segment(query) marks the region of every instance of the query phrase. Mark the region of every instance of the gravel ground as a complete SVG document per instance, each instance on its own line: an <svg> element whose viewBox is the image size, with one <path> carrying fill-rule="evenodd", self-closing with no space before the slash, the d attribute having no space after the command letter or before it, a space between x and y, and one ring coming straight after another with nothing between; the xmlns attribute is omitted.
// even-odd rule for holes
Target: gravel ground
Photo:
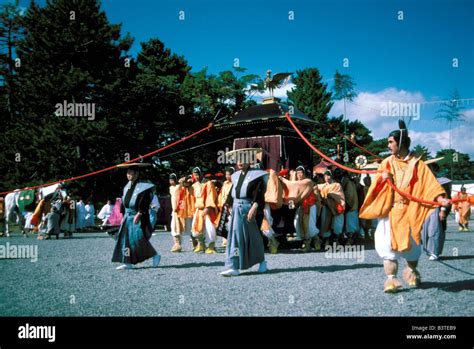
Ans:
<svg viewBox="0 0 474 349"><path fill-rule="evenodd" d="M115 271L116 264L110 262L115 241L103 233L76 234L73 239L39 241L32 237L25 238L17 234L9 238L0 238L0 245L38 245L38 259L35 263L27 259L0 259L0 316L7 316L474 316L474 233L459 233L450 221L442 262L433 262L422 256L419 267L424 282L419 289L406 289L396 294L384 294L382 290L384 277L381 261L371 245L365 245L364 260L327 258L323 252L301 253L297 250L287 250L275 255L266 254L270 271L265 274L256 274L256 267L238 277L224 278L218 274L224 267L225 254L206 255L192 253L189 239L185 238L185 252L177 254L170 253L171 241L170 233L156 233L151 241L162 256L161 268L151 269L151 260L139 265L135 270Z"/></svg>

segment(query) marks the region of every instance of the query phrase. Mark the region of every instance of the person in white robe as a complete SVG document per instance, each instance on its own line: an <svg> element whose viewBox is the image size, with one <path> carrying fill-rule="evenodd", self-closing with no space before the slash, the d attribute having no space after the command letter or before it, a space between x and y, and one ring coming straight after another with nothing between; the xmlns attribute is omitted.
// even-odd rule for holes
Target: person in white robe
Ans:
<svg viewBox="0 0 474 349"><path fill-rule="evenodd" d="M98 214L98 218L103 221L101 225L103 226L107 225L107 222L112 213L113 209L114 206L111 204L111 200L107 200L107 202L102 208Z"/></svg>

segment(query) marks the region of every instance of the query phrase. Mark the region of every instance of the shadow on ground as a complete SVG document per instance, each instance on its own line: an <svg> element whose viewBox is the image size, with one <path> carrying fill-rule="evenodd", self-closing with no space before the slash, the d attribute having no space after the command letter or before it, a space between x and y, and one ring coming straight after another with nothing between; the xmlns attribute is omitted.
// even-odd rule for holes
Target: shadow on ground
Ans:
<svg viewBox="0 0 474 349"><path fill-rule="evenodd" d="M460 256L441 256L440 259L444 261L445 260L457 260L470 259L474 259L474 255L462 255Z"/></svg>
<svg viewBox="0 0 474 349"><path fill-rule="evenodd" d="M355 264L351 265L335 265L325 266L303 267L292 268L280 269L269 269L267 273L270 274L284 273L293 272L297 272L314 271L322 273L330 272L334 272L346 270L364 269L371 268L380 268L383 266L380 264ZM242 274L240 275L252 275L259 274L256 272L251 272Z"/></svg>
<svg viewBox="0 0 474 349"><path fill-rule="evenodd" d="M422 289L427 289L436 288L444 291L451 292L458 292L466 290L474 290L474 279L469 279L465 280L461 280L453 282L422 282L419 288Z"/></svg>

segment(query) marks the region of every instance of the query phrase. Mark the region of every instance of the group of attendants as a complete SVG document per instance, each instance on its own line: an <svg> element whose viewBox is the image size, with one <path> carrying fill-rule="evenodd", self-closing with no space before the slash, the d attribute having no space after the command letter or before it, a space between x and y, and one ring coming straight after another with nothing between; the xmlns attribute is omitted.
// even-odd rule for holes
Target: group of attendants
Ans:
<svg viewBox="0 0 474 349"><path fill-rule="evenodd" d="M424 251L433 260L438 259L442 251L446 229L446 219L452 207L450 199L450 179L436 178L428 166L421 159L421 155L411 152L407 127L401 119L398 129L389 134L387 146L392 154L382 161L373 179L369 177L355 178L346 173L337 174L328 169L321 176L310 176L303 166L278 172L271 170L266 171L250 161L235 161L235 167L226 168L224 176L204 175L199 167L193 168L192 173L179 176L173 172L169 177L172 212L171 217L172 252L183 252L183 236L190 233L194 253L215 254L217 235L222 237L226 252L224 276L235 276L257 264L259 273L265 273L267 269L264 252L264 241L267 241L270 253L277 253L281 240L290 230L295 232L293 239L301 240L303 251L318 250L326 245L355 243L359 237L373 238L376 252L382 260L386 278L384 285L384 292L396 292L403 286L397 277L400 260L407 261L402 277L409 287L418 287L422 281L417 262ZM140 178L140 167L147 164L126 164L128 182L123 191L122 202L124 218L118 232L112 262L122 263L117 270L129 269L148 259L152 259L154 268L159 265L161 258L149 241L152 230L149 215L149 208L155 185ZM455 209L459 212L461 231L468 230L470 207L474 202L464 189L456 196L464 201L455 202ZM226 156L235 156L245 152L262 152L258 147L231 151ZM420 200L429 201L434 204L422 204ZM246 155L239 159L257 158Z"/></svg>
<svg viewBox="0 0 474 349"><path fill-rule="evenodd" d="M266 170L268 174L260 210L256 213L256 221L262 235L266 238L269 252L273 254L277 253L280 242L285 239L291 241L301 241L301 250L308 253L313 248L318 251L329 245L338 244L353 244L361 238L371 239L377 223L372 220L359 220L358 212L370 184L370 176L363 177L364 185L360 184L360 177L351 176L347 173L328 170L321 174L311 174L301 165L292 170L284 169L278 172ZM191 236L194 252L210 254L216 253L216 236L222 236L222 247L226 247L230 206L228 200L233 183L232 179L235 169L229 166L225 170L225 175L221 173L202 175L199 167L194 168L191 175L179 177L174 173L169 176L172 212L171 225L171 234L174 240L171 252L180 252L183 248L183 236L187 234ZM261 170L261 166L257 163L251 167Z"/></svg>
<svg viewBox="0 0 474 349"><path fill-rule="evenodd" d="M359 211L364 201L371 183L371 177L367 175L356 175L340 170L333 171L326 169L323 173L309 172L302 165L293 170L285 169L278 172L267 170L268 176L261 213L256 213L256 221L262 235L267 242L268 251L272 254L277 254L281 241L300 241L301 251L305 252L326 250L339 245L350 245L373 240L378 221L377 219L359 219ZM216 236L222 236L222 249L227 246L228 218L230 212L228 200L232 184L232 176L235 171L235 167L227 167L224 173L202 175L199 167L195 167L191 175L179 178L174 172L169 177L172 208L171 233L174 243L170 252L181 252L183 248L183 235L190 235L194 253L216 254ZM435 209L423 227L423 239L425 250L431 260L437 260L442 253L446 229L446 219L452 209L450 204L448 207L439 207ZM468 201L453 205L460 226L459 231L468 231L470 208ZM451 181L445 177L437 180L449 194L451 191ZM461 187L461 191L455 198L467 197L465 187ZM435 217L443 217L441 224L436 224ZM252 168L260 169L261 165L257 163Z"/></svg>
<svg viewBox="0 0 474 349"><path fill-rule="evenodd" d="M364 241L371 241L377 225L377 219L359 219L359 212L371 183L371 177L351 174L344 171L332 171L328 169L321 173L312 172L312 176L303 166L299 166L294 170L282 169L278 174L270 170L266 170L274 183L266 188L264 208L261 215L257 213L256 218L261 234L266 238L268 250L271 254L276 254L281 240L301 242L301 251L305 252L325 250L328 246L354 244ZM227 227L230 210L227 200L232 186L232 176L236 169L230 166L222 173L202 175L200 168L195 166L192 174L179 178L173 172L169 177L171 205L172 211L170 228L173 241L171 252L183 252L183 237L188 234L191 238L193 252L211 254L216 253L216 236L222 236L221 248L225 248L227 243ZM27 209L21 212L24 219L24 233L38 232L38 239L48 239L63 233L65 238L72 237L73 232L82 232L90 227L97 228L95 210L91 200L74 199L70 196L62 197L60 186L54 194L44 200L38 195L32 210ZM446 228L446 218L438 225L436 217L448 217L452 206L436 208L423 226L423 238L424 246L430 260L437 260L442 253ZM101 228L118 227L123 219L122 199L117 197L114 204L109 199L97 215ZM459 226L459 231L469 231L470 204L465 201L454 205L455 218ZM160 205L157 197L154 193L149 210L151 224L154 228ZM4 200L0 196L0 234L9 236L5 229ZM451 192L450 180L441 177L439 181L447 193ZM455 198L467 197L466 189L463 185ZM261 165L257 163L253 168L260 169ZM34 218L41 212L41 219ZM280 194L281 200L274 200ZM49 206L49 210L44 210L45 205Z"/></svg>
<svg viewBox="0 0 474 349"><path fill-rule="evenodd" d="M39 201L34 212L27 211L25 214L25 233L31 232L38 233L38 240L44 240L49 239L54 236L58 240L60 233L64 234L64 238L71 238L75 232L81 232L85 231L91 227L95 227L95 210L94 206L90 200L83 200L79 198L76 201L71 195L59 200L53 200L50 204L48 209L45 210L40 206L47 205L46 201ZM40 212L40 217L36 218L35 211Z"/></svg>

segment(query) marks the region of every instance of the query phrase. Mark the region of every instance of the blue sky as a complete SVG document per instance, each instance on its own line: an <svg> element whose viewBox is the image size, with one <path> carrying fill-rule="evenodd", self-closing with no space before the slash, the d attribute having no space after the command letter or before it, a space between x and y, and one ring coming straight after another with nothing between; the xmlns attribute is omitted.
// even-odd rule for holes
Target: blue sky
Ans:
<svg viewBox="0 0 474 349"><path fill-rule="evenodd" d="M136 39L133 53L139 49L138 42L157 36L174 51L185 56L195 70L207 66L212 73L231 68L234 58L239 58L242 66L248 68L250 72L262 75L268 67L275 71L293 71L307 67L317 66L325 78L331 78L337 68L352 75L358 84L358 89L365 91L377 91L390 86L413 91L421 91L428 96L436 97L447 95L447 86L456 86L463 96L474 96L474 39L474 3L470 1L292 1L178 1L145 1L105 0L102 5L112 22L122 22L124 31L129 31ZM451 62L453 57L459 58L460 68L452 69ZM179 10L185 10L186 21L178 21ZM341 61L349 57L350 68L343 68ZM404 11L404 21L397 20L398 10ZM296 18L292 21L288 20L288 11L294 11Z"/></svg>
<svg viewBox="0 0 474 349"><path fill-rule="evenodd" d="M308 67L318 67L331 87L331 79L337 69L352 76L357 84L358 98L348 109L349 118L358 118L373 127L374 136L382 137L387 130L395 128L396 119L380 120L379 103L389 101L424 103L447 98L454 87L458 89L462 98L474 98L474 1L463 0L445 1L336 0L330 1L277 0L272 1L190 0L102 0L102 7L112 23L123 23L123 32L129 32L136 40L130 54L136 56L140 42L156 37L163 41L172 51L184 56L195 71L207 67L212 74L231 68L236 57L249 72L263 76L268 68L275 72L294 71ZM421 118L410 126L432 150L446 145L446 135L441 134L446 127L439 121L432 121L439 106L435 103L423 104ZM467 122L460 125L456 139L472 133L474 120L474 100L463 102ZM474 145L472 141L452 145L474 156ZM452 58L459 59L459 67L453 69ZM185 21L179 20L179 11L185 11ZM343 67L343 58L349 58L349 68ZM336 114L341 110L337 102L332 112ZM294 11L294 20L289 20L289 11ZM403 11L403 20L398 20L398 11ZM23 7L30 1L21 1Z"/></svg>

